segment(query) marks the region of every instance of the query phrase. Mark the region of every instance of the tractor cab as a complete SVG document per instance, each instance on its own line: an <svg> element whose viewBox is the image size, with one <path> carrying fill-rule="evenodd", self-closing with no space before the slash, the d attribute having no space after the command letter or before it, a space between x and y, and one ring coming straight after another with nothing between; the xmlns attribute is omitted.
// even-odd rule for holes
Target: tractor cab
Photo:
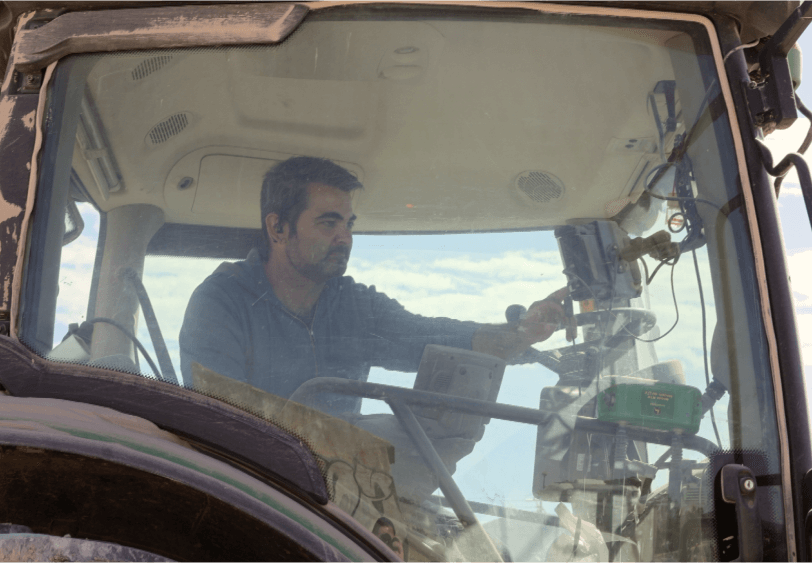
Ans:
<svg viewBox="0 0 812 563"><path fill-rule="evenodd" d="M729 6L716 11L699 4L351 3L48 6L15 13L14 39L0 101L5 121L0 132L0 279L2 383L0 441L18 465L0 463L0 520L23 526L34 543L57 535L124 546L171 559L207 558L600 561L785 560L808 558L803 477L812 464L801 366L769 173L777 173L758 137L764 127L784 127L796 117L778 80L788 55L768 39L800 33L796 5ZM359 186L345 193L353 218L344 271L330 277L309 316L292 311L274 283L266 207L283 167L304 157L340 169ZM59 464L29 464L32 450L40 456L70 455L92 482L114 484L81 493L59 485ZM521 338L542 301L561 315L531 346ZM15 484L31 472L46 489L45 499L27 503ZM296 219L285 247L316 252ZM71 418L90 411L113 425L94 433ZM131 509L154 534L140 537L122 523ZM525 343L502 353L476 343L505 337ZM243 516L218 519L200 501L220 503ZM161 487L174 492L172 510L162 510ZM189 475L149 466L156 459ZM289 263L311 256L290 249ZM100 463L130 469L103 473Z"/></svg>

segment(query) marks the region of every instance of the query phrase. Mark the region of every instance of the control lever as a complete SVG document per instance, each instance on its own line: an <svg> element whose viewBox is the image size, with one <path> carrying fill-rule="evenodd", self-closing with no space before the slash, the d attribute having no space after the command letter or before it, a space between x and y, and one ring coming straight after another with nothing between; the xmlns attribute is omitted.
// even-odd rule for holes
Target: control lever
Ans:
<svg viewBox="0 0 812 563"><path fill-rule="evenodd" d="M527 313L527 308L521 305L514 304L507 307L505 314L506 319L509 324L517 324L524 319Z"/></svg>
<svg viewBox="0 0 812 563"><path fill-rule="evenodd" d="M729 464L722 467L721 472L721 494L724 501L735 505L738 529L739 561L763 561L763 539L761 519L759 513L756 494L757 490L756 479L751 470L747 466L736 464Z"/></svg>
<svg viewBox="0 0 812 563"><path fill-rule="evenodd" d="M577 326L573 318L574 314L573 309L573 300L568 294L564 300L564 308L566 319L564 322L558 323L555 330L567 329L566 337L568 341L573 341L577 336ZM509 324L517 324L523 320L527 314L527 308L522 305L514 304L507 307L505 314L506 319Z"/></svg>
<svg viewBox="0 0 812 563"><path fill-rule="evenodd" d="M514 304L507 307L505 313L505 318L509 324L515 324L520 322L526 318L527 312L527 308L522 305ZM567 319L571 319L574 315L573 300L568 294L564 299L564 311ZM560 330L569 326L569 322L558 323L556 330Z"/></svg>

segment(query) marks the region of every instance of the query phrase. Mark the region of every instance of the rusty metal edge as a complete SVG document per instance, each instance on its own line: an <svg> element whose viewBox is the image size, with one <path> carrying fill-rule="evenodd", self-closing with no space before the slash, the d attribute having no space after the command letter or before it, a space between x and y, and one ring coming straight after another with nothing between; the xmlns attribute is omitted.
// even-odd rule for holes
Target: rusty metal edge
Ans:
<svg viewBox="0 0 812 563"><path fill-rule="evenodd" d="M230 45L255 44L271 44L281 42L302 22L309 10L308 5L293 3L166 7L110 10L106 12L69 12L35 29L19 29L16 35L9 64L17 72L30 72L39 70L69 54L160 48L194 47L207 44Z"/></svg>

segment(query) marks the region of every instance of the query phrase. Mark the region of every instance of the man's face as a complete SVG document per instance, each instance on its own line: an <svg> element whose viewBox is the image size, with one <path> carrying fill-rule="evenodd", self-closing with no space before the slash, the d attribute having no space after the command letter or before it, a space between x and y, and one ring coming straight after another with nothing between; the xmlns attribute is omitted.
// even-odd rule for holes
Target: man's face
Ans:
<svg viewBox="0 0 812 563"><path fill-rule="evenodd" d="M296 234L289 235L285 249L286 255L292 266L303 276L316 283L323 283L330 278L343 275L346 270L352 246L352 228L356 218L352 209L351 194L325 184L313 183L308 186L309 204L296 223Z"/></svg>

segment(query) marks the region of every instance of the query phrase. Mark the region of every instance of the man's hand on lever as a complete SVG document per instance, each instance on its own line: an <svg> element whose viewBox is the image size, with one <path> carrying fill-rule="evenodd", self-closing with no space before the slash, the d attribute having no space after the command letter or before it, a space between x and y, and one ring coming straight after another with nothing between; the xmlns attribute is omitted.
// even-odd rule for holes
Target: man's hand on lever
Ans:
<svg viewBox="0 0 812 563"><path fill-rule="evenodd" d="M564 301L568 293L566 287L556 291L544 299L533 303L526 313L522 314L518 322L505 325L485 325L478 329L473 338L472 347L474 351L490 354L507 360L527 349L532 344L546 340L564 323L568 323L566 336L568 341L574 340L577 335L574 319L568 316L564 308Z"/></svg>

